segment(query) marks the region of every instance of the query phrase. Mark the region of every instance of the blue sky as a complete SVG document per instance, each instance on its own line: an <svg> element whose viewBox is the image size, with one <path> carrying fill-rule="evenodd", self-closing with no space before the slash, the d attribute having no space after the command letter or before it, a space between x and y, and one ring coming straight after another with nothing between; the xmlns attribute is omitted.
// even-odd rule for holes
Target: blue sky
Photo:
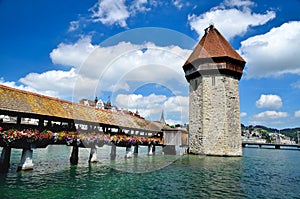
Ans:
<svg viewBox="0 0 300 199"><path fill-rule="evenodd" d="M69 100L77 101L82 98L94 99L95 95L106 101L109 95L114 105L127 109L137 110L148 119L159 120L162 109L164 109L167 122L172 123L188 123L188 86L181 67L204 32L203 30L212 23L244 58L247 62L240 84L241 122L247 125L264 125L277 128L283 128L300 126L300 39L300 16L298 11L300 0L283 1L279 0L266 1L234 0L209 1L203 0L171 0L167 1L149 0L118 1L114 0L86 0L78 1L70 0L60 1L56 0L46 1L30 0L26 1L8 0L0 0L0 68L1 66L0 83L9 86Z"/></svg>

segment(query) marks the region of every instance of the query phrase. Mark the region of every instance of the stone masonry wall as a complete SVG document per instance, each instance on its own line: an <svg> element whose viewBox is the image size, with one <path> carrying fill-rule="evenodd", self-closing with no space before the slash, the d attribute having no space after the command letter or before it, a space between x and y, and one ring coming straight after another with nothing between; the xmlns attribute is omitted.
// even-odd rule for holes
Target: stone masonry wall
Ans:
<svg viewBox="0 0 300 199"><path fill-rule="evenodd" d="M213 76L204 76L196 78L190 81L190 110L189 133L189 153L199 154L225 156L242 156L242 146L240 120L240 106L239 99L238 80L224 75L217 75Z"/></svg>

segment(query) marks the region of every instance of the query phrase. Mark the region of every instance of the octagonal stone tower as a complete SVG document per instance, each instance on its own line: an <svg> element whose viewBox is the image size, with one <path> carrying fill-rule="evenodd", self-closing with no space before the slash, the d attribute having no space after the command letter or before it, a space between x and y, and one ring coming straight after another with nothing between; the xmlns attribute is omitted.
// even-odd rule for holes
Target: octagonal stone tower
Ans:
<svg viewBox="0 0 300 199"><path fill-rule="evenodd" d="M183 66L186 78L190 85L189 108L189 153L196 154L224 156L242 156L241 124L240 123L240 107L238 83L241 78L243 71L246 62L233 48L213 25L205 29L205 33L186 62Z"/></svg>

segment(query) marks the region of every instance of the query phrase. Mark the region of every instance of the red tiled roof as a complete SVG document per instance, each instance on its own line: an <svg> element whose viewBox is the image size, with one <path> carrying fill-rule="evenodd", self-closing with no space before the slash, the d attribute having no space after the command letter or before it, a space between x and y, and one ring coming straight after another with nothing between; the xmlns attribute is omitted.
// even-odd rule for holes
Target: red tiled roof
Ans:
<svg viewBox="0 0 300 199"><path fill-rule="evenodd" d="M188 59L184 65L186 65L192 63L197 60L202 59L212 58L227 57L243 62L245 62L245 61L233 48L229 43L220 33L213 25L211 25L205 30L205 34L201 39Z"/></svg>
<svg viewBox="0 0 300 199"><path fill-rule="evenodd" d="M154 131L159 132L164 126L161 124L126 114L118 113L114 113L110 111L95 108L68 101L46 96L31 92L21 90L1 85L0 84L0 110L24 113L34 114L38 115L62 118L78 120L84 121L104 124L123 127L132 129L136 129Z"/></svg>

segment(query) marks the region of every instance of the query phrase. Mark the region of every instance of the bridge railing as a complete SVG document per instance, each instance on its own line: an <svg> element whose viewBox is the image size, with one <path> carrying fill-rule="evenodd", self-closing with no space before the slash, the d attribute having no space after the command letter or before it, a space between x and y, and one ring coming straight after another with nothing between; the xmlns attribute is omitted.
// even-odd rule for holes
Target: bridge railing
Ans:
<svg viewBox="0 0 300 199"><path fill-rule="evenodd" d="M113 144L117 146L127 147L133 145L163 145L163 141L162 137L158 136L144 137L133 135L128 135L124 133L107 133L101 132L67 131L54 132L49 130L40 131L36 129L23 129L25 130L9 129L5 130L0 127L0 147L23 148L44 148L52 144L72 145L76 145L80 147L84 147L89 148L96 146L102 146L105 144Z"/></svg>

